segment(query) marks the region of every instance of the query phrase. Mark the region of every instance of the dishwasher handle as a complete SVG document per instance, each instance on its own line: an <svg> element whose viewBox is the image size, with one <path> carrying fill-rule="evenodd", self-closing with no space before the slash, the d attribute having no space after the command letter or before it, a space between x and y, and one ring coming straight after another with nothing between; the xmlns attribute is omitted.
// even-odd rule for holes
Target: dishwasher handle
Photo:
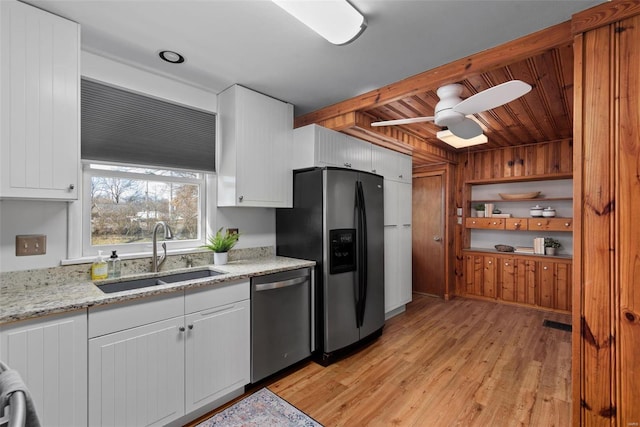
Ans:
<svg viewBox="0 0 640 427"><path fill-rule="evenodd" d="M292 286L298 285L309 281L308 275L303 277L300 277L282 281L266 283L262 284L255 284L255 291L263 291L282 288Z"/></svg>

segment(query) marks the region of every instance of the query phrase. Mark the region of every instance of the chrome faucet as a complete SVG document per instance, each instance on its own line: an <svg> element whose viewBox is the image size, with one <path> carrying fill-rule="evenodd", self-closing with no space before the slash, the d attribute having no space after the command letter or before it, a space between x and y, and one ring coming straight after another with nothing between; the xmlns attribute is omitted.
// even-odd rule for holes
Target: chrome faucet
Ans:
<svg viewBox="0 0 640 427"><path fill-rule="evenodd" d="M172 239L173 235L170 227L164 221L160 221L155 224L153 231L152 243L153 247L152 262L152 272L158 272L164 262L165 262L167 254L166 247L166 242L162 243L164 254L158 257L157 252L157 236L158 230L162 225L164 232L163 239Z"/></svg>

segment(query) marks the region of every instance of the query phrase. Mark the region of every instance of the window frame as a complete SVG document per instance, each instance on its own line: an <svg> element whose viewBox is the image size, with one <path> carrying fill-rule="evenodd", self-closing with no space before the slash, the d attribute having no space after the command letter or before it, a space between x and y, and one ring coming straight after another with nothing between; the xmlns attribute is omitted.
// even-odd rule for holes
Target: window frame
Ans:
<svg viewBox="0 0 640 427"><path fill-rule="evenodd" d="M81 167L83 180L82 190L82 224L81 228L82 244L82 257L97 256L99 249L104 255L108 255L107 251L117 250L119 255L146 255L152 253L152 242L100 245L91 245L91 178L95 176L119 178L127 178L167 183L193 184L199 187L199 239L175 241L166 239L167 253L188 249L195 249L205 244L205 237L209 232L207 225L208 209L210 196L210 183L215 175L208 172L174 168L169 168L150 165L140 165L114 162L94 161L83 158ZM190 172L200 174L199 178L176 177L92 168L91 165L102 165L128 167L135 167L147 169Z"/></svg>

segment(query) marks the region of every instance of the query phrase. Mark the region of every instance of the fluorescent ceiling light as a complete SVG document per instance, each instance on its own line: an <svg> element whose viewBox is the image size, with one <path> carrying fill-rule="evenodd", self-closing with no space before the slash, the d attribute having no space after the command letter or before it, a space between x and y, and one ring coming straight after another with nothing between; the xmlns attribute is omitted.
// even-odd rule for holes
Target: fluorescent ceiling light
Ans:
<svg viewBox="0 0 640 427"><path fill-rule="evenodd" d="M455 135L449 130L442 131L438 131L436 135L438 139L456 148L462 148L482 144L487 143L488 139L486 135L482 134L472 138L468 139L463 139Z"/></svg>
<svg viewBox="0 0 640 427"><path fill-rule="evenodd" d="M330 42L336 45L341 45L346 44L354 40L363 32L366 27L366 21L363 15L354 8L350 3L344 0L271 0L277 5Z"/></svg>

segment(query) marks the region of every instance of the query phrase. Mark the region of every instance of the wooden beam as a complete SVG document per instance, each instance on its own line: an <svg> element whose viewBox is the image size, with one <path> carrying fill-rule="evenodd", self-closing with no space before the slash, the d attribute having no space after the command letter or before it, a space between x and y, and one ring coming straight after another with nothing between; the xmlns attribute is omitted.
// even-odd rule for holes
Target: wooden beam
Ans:
<svg viewBox="0 0 640 427"><path fill-rule="evenodd" d="M436 146L397 127L387 127L375 128L371 127L372 118L365 114L358 112L350 112L321 121L317 123L321 126L345 133L350 135L399 152L412 155L418 159L426 160L430 163L457 163L457 157L456 153Z"/></svg>
<svg viewBox="0 0 640 427"><path fill-rule="evenodd" d="M548 50L572 42L571 21L562 23L484 51L416 75L386 86L301 116L295 119L295 127L300 127L308 124L317 123L330 118L340 116L355 111L360 111L380 106L390 102L428 90L434 89L443 84L454 82L520 61Z"/></svg>
<svg viewBox="0 0 640 427"><path fill-rule="evenodd" d="M582 33L619 21L625 18L640 14L640 0L617 0L600 4L581 12L574 14L571 21L572 27L572 33L576 35Z"/></svg>

